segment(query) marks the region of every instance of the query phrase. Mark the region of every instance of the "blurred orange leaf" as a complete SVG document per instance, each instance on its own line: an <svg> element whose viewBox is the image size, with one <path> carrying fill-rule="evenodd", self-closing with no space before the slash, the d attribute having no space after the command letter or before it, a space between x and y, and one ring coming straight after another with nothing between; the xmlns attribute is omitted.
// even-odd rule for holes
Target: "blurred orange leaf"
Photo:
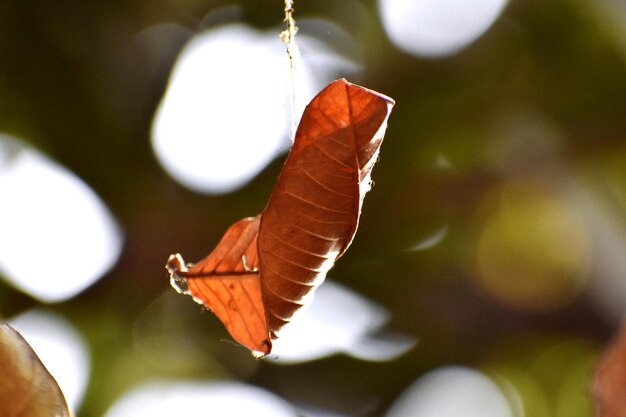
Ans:
<svg viewBox="0 0 626 417"><path fill-rule="evenodd" d="M625 322L616 341L608 349L601 360L596 370L594 382L594 392L597 404L597 417L626 417L626 324Z"/></svg>
<svg viewBox="0 0 626 417"><path fill-rule="evenodd" d="M69 417L70 415L65 399L56 381L47 370L30 346L18 332L6 323L1 323L0 328L0 417Z"/></svg>
<svg viewBox="0 0 626 417"><path fill-rule="evenodd" d="M370 187L370 173L377 159L393 100L378 93L352 84L342 79L330 84L316 96L306 108L296 134L294 144L263 213L255 218L244 219L231 226L213 252L200 262L188 268L178 253L171 256L166 266L174 286L214 312L235 340L261 356L269 354L280 330L307 301L315 288L322 283L328 271L349 246L356 232L364 196Z"/></svg>

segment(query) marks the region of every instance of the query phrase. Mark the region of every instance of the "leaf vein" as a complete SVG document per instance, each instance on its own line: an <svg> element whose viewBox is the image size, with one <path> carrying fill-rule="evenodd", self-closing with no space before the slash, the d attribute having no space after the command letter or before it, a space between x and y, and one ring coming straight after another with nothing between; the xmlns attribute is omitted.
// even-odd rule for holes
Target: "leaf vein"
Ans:
<svg viewBox="0 0 626 417"><path fill-rule="evenodd" d="M317 184L323 188L337 195L344 197L352 198L353 196L352 195L340 192L324 184L318 180L305 169L300 165L298 165L298 169L302 171L309 178Z"/></svg>
<svg viewBox="0 0 626 417"><path fill-rule="evenodd" d="M281 193L286 194L291 196L299 200L312 206L328 212L343 214L350 214L350 212L343 210L331 209L333 208L326 207L314 202L309 200L290 191L286 190Z"/></svg>

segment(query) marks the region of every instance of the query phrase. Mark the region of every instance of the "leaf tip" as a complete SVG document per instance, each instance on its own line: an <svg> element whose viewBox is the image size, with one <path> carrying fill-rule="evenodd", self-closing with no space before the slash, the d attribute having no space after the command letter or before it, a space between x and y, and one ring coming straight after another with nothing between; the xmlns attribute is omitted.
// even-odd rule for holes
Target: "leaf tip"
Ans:
<svg viewBox="0 0 626 417"><path fill-rule="evenodd" d="M183 294L188 294L188 287L186 278L184 274L188 271L185 263L182 257L179 253L170 255L164 268L169 272L170 276L170 284L178 293Z"/></svg>
<svg viewBox="0 0 626 417"><path fill-rule="evenodd" d="M252 354L255 359L263 359L267 357L271 354L272 350L272 343L269 337L261 343L260 348L263 350L259 350L251 349Z"/></svg>
<svg viewBox="0 0 626 417"><path fill-rule="evenodd" d="M364 91L368 93L381 99L386 102L389 108L391 108L396 104L395 100L390 97L380 93L377 91L355 84L348 81L344 78L340 78L330 83L329 86L333 85L337 85L341 84L345 86L347 89L352 88Z"/></svg>

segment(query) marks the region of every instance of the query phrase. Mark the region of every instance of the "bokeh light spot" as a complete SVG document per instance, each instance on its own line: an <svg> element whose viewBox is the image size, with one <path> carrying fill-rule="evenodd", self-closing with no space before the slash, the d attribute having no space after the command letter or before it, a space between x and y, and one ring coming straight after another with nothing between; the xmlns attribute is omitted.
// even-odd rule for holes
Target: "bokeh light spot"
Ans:
<svg viewBox="0 0 626 417"><path fill-rule="evenodd" d="M213 382L151 381L127 393L110 408L104 417L169 417L174 416L197 417L219 416L240 417L296 417L297 413L288 403L270 392L260 388L244 384L224 382Z"/></svg>
<svg viewBox="0 0 626 417"><path fill-rule="evenodd" d="M316 289L312 302L301 310L293 319L292 323L281 331L280 336L274 343L272 358L281 363L293 363L313 360L339 353L344 353L364 360L379 361L390 360L404 353L414 346L415 339L397 334L378 335L383 327L389 320L389 314L386 310L352 291L329 280Z"/></svg>
<svg viewBox="0 0 626 417"><path fill-rule="evenodd" d="M386 415L390 417L513 417L511 409L503 393L491 379L479 372L469 368L457 366L449 366L434 370L422 376L402 394L394 403Z"/></svg>
<svg viewBox="0 0 626 417"><path fill-rule="evenodd" d="M58 302L72 297L101 277L116 262L121 250L122 240L119 228L105 205L85 183L66 169L17 139L0 134L0 195L7 196L0 208L0 273L16 287L45 302Z"/></svg>
<svg viewBox="0 0 626 417"><path fill-rule="evenodd" d="M580 417L592 415L592 400L590 396L590 379L597 362L597 351L589 341L547 334L523 334L498 343L490 352L491 358L482 369L499 385L512 405L516 416L531 416Z"/></svg>
<svg viewBox="0 0 626 417"><path fill-rule="evenodd" d="M484 33L499 16L507 2L506 0L486 0L476 1L454 0L379 0L379 7L384 28L391 42L400 49L417 56L428 57L440 57L453 54L469 45Z"/></svg>
<svg viewBox="0 0 626 417"><path fill-rule="evenodd" d="M484 221L477 245L477 263L478 267L477 282L496 299L513 308L525 311L551 311L562 307L573 301L585 286L591 261L591 237L583 216L547 185L537 181L513 181L496 190L486 199L485 210L490 213Z"/></svg>
<svg viewBox="0 0 626 417"><path fill-rule="evenodd" d="M604 165L603 170L606 171L606 182L614 198L618 201L621 206L622 210L626 211L626 145L623 145L618 148L616 147L607 158L603 161Z"/></svg>
<svg viewBox="0 0 626 417"><path fill-rule="evenodd" d="M546 394L537 380L527 369L520 366L509 364L497 363L499 364L490 364L485 371L497 384L503 392L509 403L515 417L529 417L531 416L544 417L550 416L550 404L546 397Z"/></svg>
<svg viewBox="0 0 626 417"><path fill-rule="evenodd" d="M176 63L165 94L154 118L152 129L152 144L158 160L171 176L185 186L198 192L213 193L226 193L242 187L252 179L280 153L289 147L291 95L289 62L283 45L274 31L263 33L241 24L220 27L196 36L187 44ZM356 71L355 65L331 51L321 42L301 35L299 41L303 58L296 77L297 109L302 110L304 106L322 87L339 73Z"/></svg>
<svg viewBox="0 0 626 417"><path fill-rule="evenodd" d="M442 226L425 238L405 249L405 251L410 252L415 252L430 249L440 244L445 238L448 233L449 226L447 224Z"/></svg>
<svg viewBox="0 0 626 417"><path fill-rule="evenodd" d="M89 354L82 338L68 321L53 313L40 310L33 310L9 320L10 325L17 329L31 346L44 365L55 379L60 387L70 408L76 411L80 405L86 388L90 372L90 361Z"/></svg>

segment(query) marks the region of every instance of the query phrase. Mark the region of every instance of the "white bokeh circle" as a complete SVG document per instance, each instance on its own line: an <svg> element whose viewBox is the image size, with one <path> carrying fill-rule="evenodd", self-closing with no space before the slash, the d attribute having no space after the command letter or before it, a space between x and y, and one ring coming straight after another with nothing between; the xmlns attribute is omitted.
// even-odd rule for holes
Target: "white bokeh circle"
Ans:
<svg viewBox="0 0 626 417"><path fill-rule="evenodd" d="M44 302L59 302L72 297L96 281L114 265L121 251L122 239L120 229L109 210L92 189L73 173L15 137L0 134L0 195L6 196L0 209L0 275L17 288Z"/></svg>
<svg viewBox="0 0 626 417"><path fill-rule="evenodd" d="M384 29L391 42L400 49L414 55L424 57L442 57L454 54L466 47L482 35L496 20L506 5L507 0L478 0L474 1L460 0L378 0L379 8Z"/></svg>

